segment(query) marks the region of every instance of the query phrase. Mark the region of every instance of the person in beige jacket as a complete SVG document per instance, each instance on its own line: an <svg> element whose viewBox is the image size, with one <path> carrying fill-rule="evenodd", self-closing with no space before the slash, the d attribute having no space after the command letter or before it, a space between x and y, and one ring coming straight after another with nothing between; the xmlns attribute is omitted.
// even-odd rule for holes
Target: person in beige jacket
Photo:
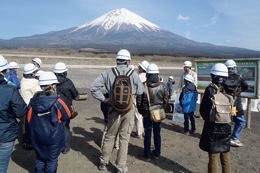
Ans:
<svg viewBox="0 0 260 173"><path fill-rule="evenodd" d="M179 93L185 85L184 82L184 77L188 74L190 74L193 78L193 82L192 82L197 88L197 76L196 72L195 72L191 70L192 66L192 63L189 61L185 61L183 66L184 70L184 72L182 74L178 87L176 93Z"/></svg>
<svg viewBox="0 0 260 173"><path fill-rule="evenodd" d="M27 105L30 103L30 100L34 95L37 91L42 91L42 90L38 84L38 80L36 79L35 78L35 74L37 73L38 69L34 64L30 63L29 63L24 66L24 70L23 77L21 80L21 88L20 93L23 99ZM26 122L27 117L24 117L23 120L23 145L24 149L28 150L32 149L32 145L30 140L27 127Z"/></svg>

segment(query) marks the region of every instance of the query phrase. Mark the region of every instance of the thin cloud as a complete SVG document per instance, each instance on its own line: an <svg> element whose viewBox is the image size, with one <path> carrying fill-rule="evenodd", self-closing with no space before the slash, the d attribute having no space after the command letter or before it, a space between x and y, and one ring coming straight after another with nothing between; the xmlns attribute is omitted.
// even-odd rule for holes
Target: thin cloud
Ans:
<svg viewBox="0 0 260 173"><path fill-rule="evenodd" d="M204 25L201 27L207 27L215 25L217 21L219 18L219 13L217 14L215 14L211 19L210 23Z"/></svg>
<svg viewBox="0 0 260 173"><path fill-rule="evenodd" d="M183 16L179 14L177 17L177 19L182 20L186 20L184 21L188 20L192 19L190 18L187 16L188 17L183 17Z"/></svg>
<svg viewBox="0 0 260 173"><path fill-rule="evenodd" d="M236 42L240 42L242 40L239 39L235 39L237 40L226 40L226 42L231 43Z"/></svg>
<svg viewBox="0 0 260 173"><path fill-rule="evenodd" d="M186 33L185 31L186 38L190 39L190 32L188 30Z"/></svg>

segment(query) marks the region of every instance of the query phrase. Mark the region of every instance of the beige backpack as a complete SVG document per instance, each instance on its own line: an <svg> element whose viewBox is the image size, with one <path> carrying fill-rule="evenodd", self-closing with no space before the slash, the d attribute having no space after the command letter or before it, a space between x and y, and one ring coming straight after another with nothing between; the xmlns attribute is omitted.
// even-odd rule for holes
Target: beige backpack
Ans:
<svg viewBox="0 0 260 173"><path fill-rule="evenodd" d="M214 95L211 99L212 103L212 107L210 113L210 117L209 117L211 122L220 124L224 124L232 122L232 112L234 101L233 97L230 95L219 92L222 91L220 90L224 91L223 87L219 87L215 84L211 83L210 85L217 89L217 94Z"/></svg>

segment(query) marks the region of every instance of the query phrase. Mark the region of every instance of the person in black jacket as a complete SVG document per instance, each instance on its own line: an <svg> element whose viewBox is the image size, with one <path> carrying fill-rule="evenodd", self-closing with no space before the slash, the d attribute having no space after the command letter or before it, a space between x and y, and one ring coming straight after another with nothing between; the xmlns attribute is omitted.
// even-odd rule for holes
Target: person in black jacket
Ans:
<svg viewBox="0 0 260 173"><path fill-rule="evenodd" d="M7 81L4 78L7 72L8 66L6 59L1 55L0 56L0 172L5 172L7 171L11 155L15 141L18 137L19 127L19 125L16 119L17 118L21 118L25 116L28 111L27 104L26 104L15 86L8 85Z"/></svg>
<svg viewBox="0 0 260 173"><path fill-rule="evenodd" d="M209 85L205 90L203 99L202 100L200 108L200 113L202 117L205 121L202 133L200 140L199 147L204 151L208 152L209 157L208 170L209 173L218 173L218 164L219 152L220 154L220 158L222 166L222 173L231 173L231 166L229 154L230 149L231 131L231 123L223 124L217 124L210 121L209 117L212 105L211 99L217 92L217 88L213 87L213 85ZM222 87L223 82L228 76L228 69L224 64L218 63L213 66L210 73L212 79L212 83L217 85L218 87Z"/></svg>
<svg viewBox="0 0 260 173"><path fill-rule="evenodd" d="M144 144L144 152L140 155L141 159L145 160L146 161L150 161L150 157L151 153L152 155L155 159L158 159L161 153L161 138L160 134L161 128L161 122L152 122L150 118L150 113L147 92L146 89L142 95L138 95L136 99L137 100L137 104L138 112L144 117L143 122L145 131ZM163 108L165 109L168 103L168 93L167 88L165 84L161 82L159 82L159 72L158 67L154 64L150 64L147 69L147 82L144 82L144 85L147 85L147 88L149 92L149 96L150 100L151 110L155 110ZM151 143L152 129L153 127L154 142L155 150L151 152Z"/></svg>
<svg viewBox="0 0 260 173"><path fill-rule="evenodd" d="M228 69L228 73L229 77L228 78L224 83L225 90L234 97L235 101L234 106L236 107L237 113L234 117L233 115L233 121L235 124L231 138L231 145L239 147L244 145L239 141L239 135L243 128L244 128L246 121L242 105L241 96L241 92L243 92L247 90L248 89L248 85L246 81L243 79L241 75L236 74L236 65L235 61L231 60L227 60L225 64L226 65ZM230 84L233 84L233 86L228 85Z"/></svg>
<svg viewBox="0 0 260 173"><path fill-rule="evenodd" d="M57 85L57 90L61 92L71 103L72 103L73 98L75 100L78 95L78 92L73 83L70 79L67 78L67 72L68 70L65 64L60 62L56 64L54 68L54 72L57 77L59 83ZM66 147L64 151L62 151L63 154L67 154L70 150L70 133L69 129L70 129L69 125L70 123L70 119L64 122L63 122L65 137L65 145ZM67 103L68 105L70 104L68 103Z"/></svg>

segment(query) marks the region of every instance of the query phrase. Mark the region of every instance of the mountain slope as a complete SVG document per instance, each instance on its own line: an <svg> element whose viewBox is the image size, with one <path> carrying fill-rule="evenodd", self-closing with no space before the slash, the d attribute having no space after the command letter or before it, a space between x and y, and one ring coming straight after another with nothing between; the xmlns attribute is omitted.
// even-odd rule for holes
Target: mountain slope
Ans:
<svg viewBox="0 0 260 173"><path fill-rule="evenodd" d="M208 56L231 57L260 57L260 52L246 49L218 46L206 43L201 43L190 40L165 30L150 22L124 8L114 10L94 20L79 26L59 31L53 31L45 34L35 35L28 37L21 37L8 40L0 40L0 47L18 47L22 46L39 47L67 47L77 49L88 47L103 49L109 51L117 51L121 48L126 48L133 52L139 53L141 52L164 53L168 53L182 55L195 55Z"/></svg>

